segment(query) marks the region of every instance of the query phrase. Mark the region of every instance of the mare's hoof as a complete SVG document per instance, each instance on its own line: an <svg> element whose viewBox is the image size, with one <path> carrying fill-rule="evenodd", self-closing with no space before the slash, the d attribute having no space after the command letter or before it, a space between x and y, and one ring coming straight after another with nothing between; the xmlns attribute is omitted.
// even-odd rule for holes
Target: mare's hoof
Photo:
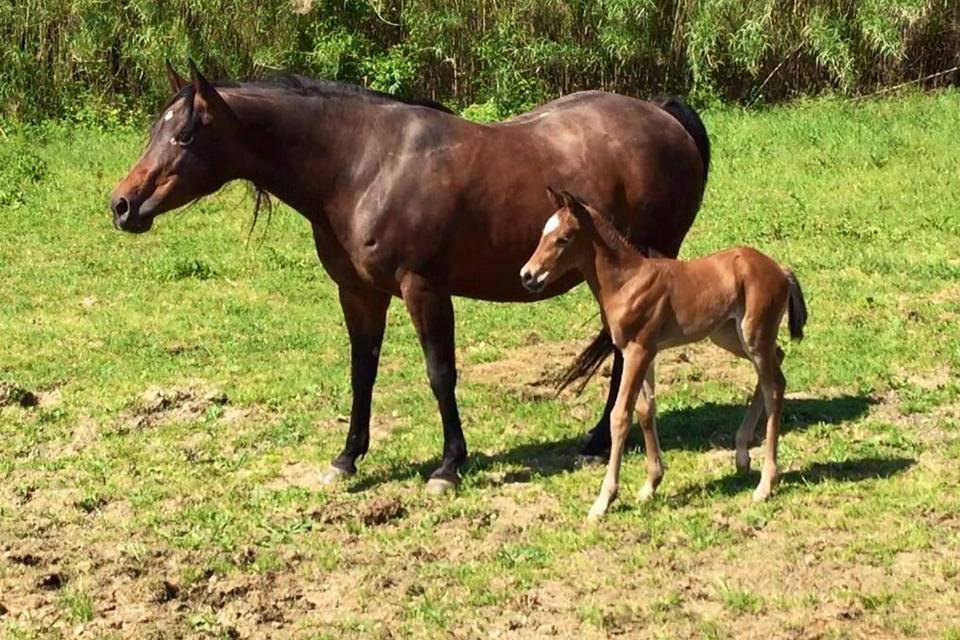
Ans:
<svg viewBox="0 0 960 640"><path fill-rule="evenodd" d="M323 472L320 479L322 484L329 486L335 485L345 478L351 475L350 473L333 465L331 465L327 470Z"/></svg>
<svg viewBox="0 0 960 640"><path fill-rule="evenodd" d="M751 468L751 460L749 454L745 456L737 455L735 462L737 473L740 475L749 475Z"/></svg>
<svg viewBox="0 0 960 640"><path fill-rule="evenodd" d="M426 488L427 493L431 495L442 495L454 492L458 483L445 478L433 477L428 480Z"/></svg>
<svg viewBox="0 0 960 640"><path fill-rule="evenodd" d="M767 500L771 493L771 489L762 487L757 487L753 493L752 498L754 502L762 502Z"/></svg>

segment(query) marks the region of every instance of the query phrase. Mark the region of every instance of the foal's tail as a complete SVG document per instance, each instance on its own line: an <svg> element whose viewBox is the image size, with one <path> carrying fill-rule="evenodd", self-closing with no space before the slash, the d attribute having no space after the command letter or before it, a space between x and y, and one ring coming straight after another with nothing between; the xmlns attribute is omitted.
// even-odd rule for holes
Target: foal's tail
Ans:
<svg viewBox="0 0 960 640"><path fill-rule="evenodd" d="M794 272L788 269L783 269L789 283L788 316L788 324L791 338L798 341L803 339L803 330L808 318L807 310L802 290L799 282Z"/></svg>
<svg viewBox="0 0 960 640"><path fill-rule="evenodd" d="M580 354L576 359L556 381L558 394L576 381L582 380L575 391L579 394L609 355L613 353L614 347L610 335L604 328L593 340Z"/></svg>

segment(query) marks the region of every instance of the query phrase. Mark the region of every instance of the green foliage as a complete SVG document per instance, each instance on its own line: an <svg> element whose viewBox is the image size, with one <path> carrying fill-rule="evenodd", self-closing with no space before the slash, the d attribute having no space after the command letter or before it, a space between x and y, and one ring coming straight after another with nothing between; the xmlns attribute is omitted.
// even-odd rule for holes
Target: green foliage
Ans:
<svg viewBox="0 0 960 640"><path fill-rule="evenodd" d="M115 115L153 109L168 93L161 63L166 58L181 64L191 56L214 77L250 77L285 70L364 84L381 90L443 99L459 106L493 103L497 115L516 113L551 96L584 88L599 88L637 95L671 92L693 94L699 101L776 99L825 90L858 93L960 65L960 5L952 0L816 0L788 3L771 0L609 0L588 3L577 0L404 0L266 0L254 3L237 0L170 0L160 3L144 0L20 0L0 4L0 113L27 120L66 115L83 119L109 106ZM957 80L948 73L941 81Z"/></svg>

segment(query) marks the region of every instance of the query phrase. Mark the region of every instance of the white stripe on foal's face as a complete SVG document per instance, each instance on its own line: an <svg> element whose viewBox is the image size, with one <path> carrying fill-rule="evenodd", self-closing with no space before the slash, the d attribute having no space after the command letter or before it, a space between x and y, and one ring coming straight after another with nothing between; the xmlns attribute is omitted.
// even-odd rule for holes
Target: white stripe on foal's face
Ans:
<svg viewBox="0 0 960 640"><path fill-rule="evenodd" d="M542 233L543 237L558 228L560 223L558 215L555 213L547 220L545 224Z"/></svg>
<svg viewBox="0 0 960 640"><path fill-rule="evenodd" d="M173 117L173 113L172 109L167 111L164 117L164 121L170 121Z"/></svg>

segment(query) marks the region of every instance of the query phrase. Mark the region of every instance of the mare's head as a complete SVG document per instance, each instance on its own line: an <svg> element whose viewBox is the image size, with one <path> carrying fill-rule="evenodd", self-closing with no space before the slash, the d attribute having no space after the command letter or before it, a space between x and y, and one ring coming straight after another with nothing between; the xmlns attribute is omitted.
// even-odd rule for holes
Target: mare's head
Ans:
<svg viewBox="0 0 960 640"><path fill-rule="evenodd" d="M235 151L239 121L224 99L191 62L191 80L187 82L167 63L167 74L174 94L151 128L147 149L137 163L112 192L110 202L115 228L137 233L149 231L155 217L217 190L226 182L234 177L227 161Z"/></svg>
<svg viewBox="0 0 960 640"><path fill-rule="evenodd" d="M557 210L545 223L538 246L521 270L520 275L523 286L532 293L540 292L548 285L576 266L581 253L591 245L591 240L584 230L592 227L591 216L584 203L567 191L558 192L548 186L547 194Z"/></svg>

